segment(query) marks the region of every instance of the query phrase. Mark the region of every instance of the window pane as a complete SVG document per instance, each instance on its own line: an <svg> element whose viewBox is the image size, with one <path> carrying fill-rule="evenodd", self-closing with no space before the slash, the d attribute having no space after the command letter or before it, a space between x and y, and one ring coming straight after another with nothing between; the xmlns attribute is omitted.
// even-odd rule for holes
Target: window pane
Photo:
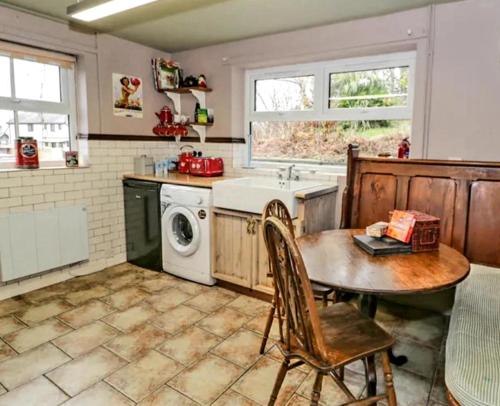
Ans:
<svg viewBox="0 0 500 406"><path fill-rule="evenodd" d="M379 107L406 106L408 102L408 88L409 70L408 66L370 70L338 73L330 73L330 89L329 108L362 108Z"/></svg>
<svg viewBox="0 0 500 406"><path fill-rule="evenodd" d="M255 80L255 112L298 111L311 110L313 106L314 76L303 76L299 77L292 77L275 79Z"/></svg>
<svg viewBox="0 0 500 406"><path fill-rule="evenodd" d="M69 133L69 120L67 115L52 114L32 112L22 112L18 112L19 128L19 133L20 137L32 137L36 139L38 143L40 160L64 160L64 151L68 151L70 146L69 142L70 138ZM53 126L54 131L50 131Z"/></svg>
<svg viewBox="0 0 500 406"><path fill-rule="evenodd" d="M376 156L382 153L389 153L393 156L397 156L397 148L402 139L410 136L411 126L409 121L392 121L381 120L377 121L359 121L283 122L252 122L252 160L298 161L305 163L345 164L347 148L350 143L356 143L360 145L361 155Z"/></svg>
<svg viewBox="0 0 500 406"><path fill-rule="evenodd" d="M10 59L4 56L0 56L0 96L7 97L11 97L10 69Z"/></svg>
<svg viewBox="0 0 500 406"><path fill-rule="evenodd" d="M14 115L13 111L5 110L0 110L0 162L11 160L14 158L14 151L15 129Z"/></svg>
<svg viewBox="0 0 500 406"><path fill-rule="evenodd" d="M15 95L18 98L22 98L26 99L53 102L61 102L60 77L60 71L58 66L40 63L26 60L14 59Z"/></svg>

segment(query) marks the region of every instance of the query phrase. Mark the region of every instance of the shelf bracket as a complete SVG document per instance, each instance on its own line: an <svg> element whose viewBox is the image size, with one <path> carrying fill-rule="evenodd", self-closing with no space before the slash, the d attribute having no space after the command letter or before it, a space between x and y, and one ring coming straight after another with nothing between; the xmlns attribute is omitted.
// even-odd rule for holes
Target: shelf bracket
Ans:
<svg viewBox="0 0 500 406"><path fill-rule="evenodd" d="M191 128L196 132L197 132L200 138L201 143L205 143L206 135L206 126L202 125L191 124Z"/></svg>
<svg viewBox="0 0 500 406"><path fill-rule="evenodd" d="M206 94L205 92L193 89L190 89L191 92L194 97L196 98L200 105L200 108L205 109L206 107Z"/></svg>
<svg viewBox="0 0 500 406"><path fill-rule="evenodd" d="M169 99L171 99L174 105L175 114L179 114L178 115L182 114L181 111L181 94L177 93L169 92L170 91L166 91L164 92Z"/></svg>

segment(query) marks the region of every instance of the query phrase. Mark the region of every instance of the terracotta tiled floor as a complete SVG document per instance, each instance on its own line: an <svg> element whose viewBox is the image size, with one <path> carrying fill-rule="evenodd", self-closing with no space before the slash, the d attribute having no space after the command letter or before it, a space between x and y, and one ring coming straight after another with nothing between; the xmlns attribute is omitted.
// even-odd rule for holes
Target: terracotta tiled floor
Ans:
<svg viewBox="0 0 500 406"><path fill-rule="evenodd" d="M135 405L145 406L174 405L266 405L280 362L281 355L271 339L264 357L258 354L263 326L269 304L216 287L209 288L127 264L123 264L91 275L77 278L18 297L0 301L0 405L33 405L108 406ZM434 406L445 404L443 381L443 339L447 321L441 315L384 303L380 307L376 320L399 339L394 352L408 354L410 361L404 366L393 370L399 405ZM314 377L309 368L303 366L288 373L280 393L279 405L308 405ZM357 395L364 391L363 369L361 363L351 365L346 372L346 383ZM321 400L321 405L335 405L345 401L341 392L325 379ZM272 337L277 338L277 329L274 325Z"/></svg>

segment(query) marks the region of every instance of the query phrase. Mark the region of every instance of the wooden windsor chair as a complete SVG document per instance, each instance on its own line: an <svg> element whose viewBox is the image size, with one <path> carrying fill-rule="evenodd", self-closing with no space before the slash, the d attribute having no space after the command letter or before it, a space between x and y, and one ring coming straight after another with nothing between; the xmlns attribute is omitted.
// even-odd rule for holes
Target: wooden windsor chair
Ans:
<svg viewBox="0 0 500 406"><path fill-rule="evenodd" d="M276 378L273 390L268 405L274 405L287 372L305 363L314 369L317 373L313 388L311 405L318 405L321 394L323 377L328 375L346 396L347 401L344 405L367 406L386 399L389 406L397 406L388 351L394 343L394 338L387 333L372 320L361 313L352 305L342 302L318 310L315 304L312 288L302 257L295 241L288 228L277 217L269 217L264 223L265 242L268 249L275 282L279 292L280 304L284 310L284 319L282 337L279 343L279 348L284 356L283 362ZM375 395L362 399L357 399L344 383L338 372L341 367L358 360L363 360L365 365L365 374L367 374L367 358L381 353L386 392L380 395Z"/></svg>
<svg viewBox="0 0 500 406"><path fill-rule="evenodd" d="M276 217L284 223L293 237L295 235L293 221L287 208L281 200L275 199L267 203L262 216L262 225L266 219L272 216ZM276 311L278 307L279 300L277 289L275 285L275 293L273 298L272 305L266 323L263 340L261 344L260 353L263 354L266 346ZM328 296L333 293L332 301L336 303L336 293L333 288L318 283L312 282L312 287L315 297L321 300L324 308L328 305ZM271 267L271 263L269 266L268 277L273 277ZM278 311L277 315L279 319L280 328L281 330L281 317Z"/></svg>

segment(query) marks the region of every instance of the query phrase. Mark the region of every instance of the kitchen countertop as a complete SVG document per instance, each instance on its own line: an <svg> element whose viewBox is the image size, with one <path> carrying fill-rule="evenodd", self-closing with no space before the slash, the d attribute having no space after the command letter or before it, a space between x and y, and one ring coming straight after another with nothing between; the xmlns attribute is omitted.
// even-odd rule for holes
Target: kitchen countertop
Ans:
<svg viewBox="0 0 500 406"><path fill-rule="evenodd" d="M212 188L213 182L239 178L237 177L222 176L214 177L202 177L185 174L175 173L171 173L166 177L160 177L152 175L144 175L126 174L122 177L125 179L131 179L154 182L180 185L205 188ZM336 191L339 188L335 185L329 184L324 184L301 190L296 192L296 198L305 200L310 199Z"/></svg>
<svg viewBox="0 0 500 406"><path fill-rule="evenodd" d="M295 195L296 198L306 200L321 196L327 194L334 192L338 190L338 186L331 184L322 184L317 186L306 189L301 190L296 192Z"/></svg>
<svg viewBox="0 0 500 406"><path fill-rule="evenodd" d="M175 173L171 173L166 177L160 177L152 175L145 175L125 174L123 179L131 179L154 182L172 184L196 187L207 188L212 188L212 183L219 181L231 179L234 179L234 177L221 176L215 177L204 177L194 176L186 174Z"/></svg>

